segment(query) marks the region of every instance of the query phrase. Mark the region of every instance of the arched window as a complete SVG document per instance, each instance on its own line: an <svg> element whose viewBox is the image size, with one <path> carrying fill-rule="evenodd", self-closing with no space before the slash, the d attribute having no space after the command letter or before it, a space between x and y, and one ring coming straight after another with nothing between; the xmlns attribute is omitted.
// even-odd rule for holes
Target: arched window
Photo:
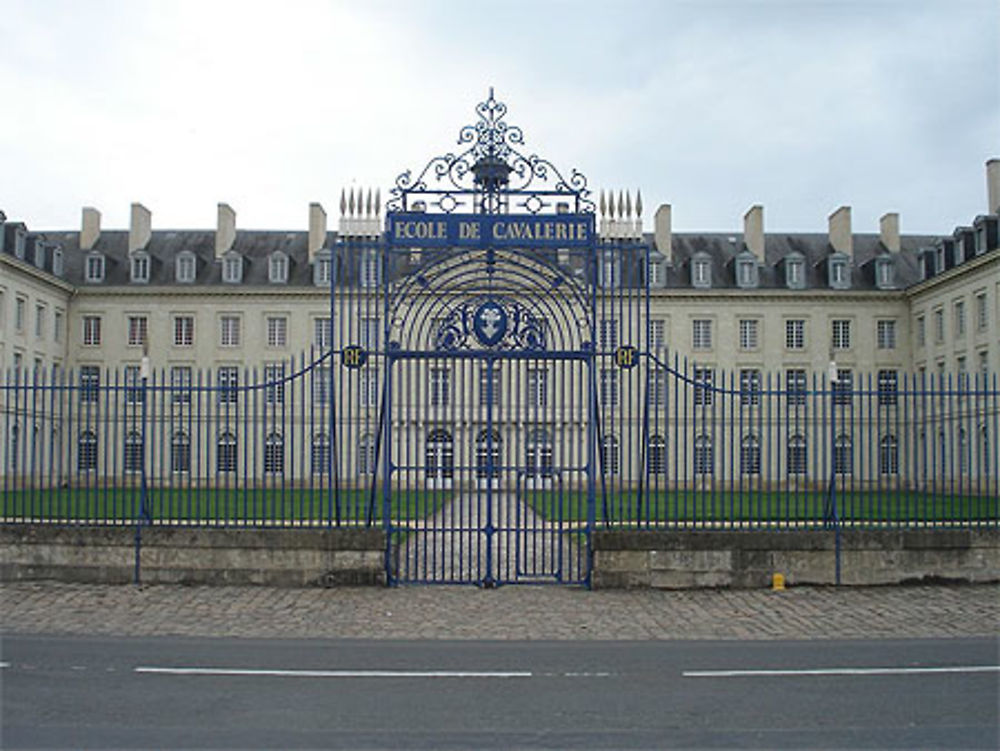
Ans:
<svg viewBox="0 0 1000 751"><path fill-rule="evenodd" d="M80 434L78 442L77 469L81 472L96 471L98 462L98 454L97 435L95 431L91 430L85 430Z"/></svg>
<svg viewBox="0 0 1000 751"><path fill-rule="evenodd" d="M376 440L375 436L369 433L361 436L358 446L358 454L357 467L359 475L371 475L375 474L377 461L376 450Z"/></svg>
<svg viewBox="0 0 1000 751"><path fill-rule="evenodd" d="M759 475L761 471L761 459L760 442L757 436L753 434L748 434L742 438L741 446L740 459L741 473L745 475Z"/></svg>
<svg viewBox="0 0 1000 751"><path fill-rule="evenodd" d="M666 441L661 435L654 435L650 437L648 447L648 472L651 474L665 474L667 465L666 458Z"/></svg>
<svg viewBox="0 0 1000 751"><path fill-rule="evenodd" d="M217 446L217 471L221 473L230 472L235 472L237 468L237 440L235 434L229 431L225 431L219 435Z"/></svg>
<svg viewBox="0 0 1000 751"><path fill-rule="evenodd" d="M614 435L604 436L600 446L602 472L606 475L618 475L620 472L620 462L619 441Z"/></svg>
<svg viewBox="0 0 1000 751"><path fill-rule="evenodd" d="M284 474L284 440L282 434L276 431L272 431L267 437L265 442L264 465L264 472L267 474Z"/></svg>
<svg viewBox="0 0 1000 751"><path fill-rule="evenodd" d="M501 446L502 440L500 432L493 429L492 434L484 428L478 434L476 440L476 471L477 479L498 478L500 474L501 454Z"/></svg>
<svg viewBox="0 0 1000 751"><path fill-rule="evenodd" d="M548 430L541 428L530 430L525 445L525 460L526 472L529 477L539 476L545 478L553 476L553 448L552 437Z"/></svg>
<svg viewBox="0 0 1000 751"><path fill-rule="evenodd" d="M882 475L894 475L898 474L898 440L893 434L887 434L880 439L879 456L879 470Z"/></svg>
<svg viewBox="0 0 1000 751"><path fill-rule="evenodd" d="M329 436L324 432L318 432L314 434L311 447L310 459L311 473L315 475L320 474L326 474L329 468L331 456Z"/></svg>
<svg viewBox="0 0 1000 751"><path fill-rule="evenodd" d="M851 437L846 434L839 434L836 439L834 449L834 471L836 474L849 475L853 472L853 442Z"/></svg>
<svg viewBox="0 0 1000 751"><path fill-rule="evenodd" d="M127 433L125 439L123 463L123 471L132 473L141 472L143 467L143 443L141 433L135 429Z"/></svg>
<svg viewBox="0 0 1000 751"><path fill-rule="evenodd" d="M807 474L807 445L805 437L800 434L795 434L789 437L787 444L787 475L803 475Z"/></svg>
<svg viewBox="0 0 1000 751"><path fill-rule="evenodd" d="M694 451L694 471L696 475L709 475L714 473L714 449L711 436L703 433L698 435L695 440Z"/></svg>
<svg viewBox="0 0 1000 751"><path fill-rule="evenodd" d="M190 438L187 431L179 430L173 433L171 441L171 468L174 473L185 473L190 472L191 466L191 449Z"/></svg>
<svg viewBox="0 0 1000 751"><path fill-rule="evenodd" d="M451 481L454 473L454 451L452 435L446 429L435 429L428 433L426 441L426 476L429 481Z"/></svg>

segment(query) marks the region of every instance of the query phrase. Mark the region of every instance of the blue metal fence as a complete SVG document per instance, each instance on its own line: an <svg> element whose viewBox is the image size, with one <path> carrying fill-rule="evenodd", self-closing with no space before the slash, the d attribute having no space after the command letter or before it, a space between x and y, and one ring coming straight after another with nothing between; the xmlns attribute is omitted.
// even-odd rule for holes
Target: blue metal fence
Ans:
<svg viewBox="0 0 1000 751"><path fill-rule="evenodd" d="M886 371L853 375L852 382L831 381L826 373L737 371L712 371L695 364L639 352L637 367L615 369L614 383L594 377L597 488L592 502L586 495L587 430L549 431L543 438L530 418L520 428L536 432L513 447L499 440L466 473L449 478L449 491L483 487L485 456L498 467L529 467L531 477L513 478L511 488L544 518L558 501L562 523L656 528L821 528L825 526L971 527L1000 525L1000 391L995 375L916 375ZM446 448L397 451L413 465L397 495L384 493L382 466L390 452L376 440L382 433L346 417L362 390L376 389L359 370L343 368L329 351L258 369L141 371L84 368L54 375L8 372L0 388L0 418L3 430L0 518L6 523L306 526L366 525L408 520L436 509L432 492L440 489ZM476 372L465 387L452 375L453 400L538 398L538 383L512 377L502 386L525 394L490 394L492 379L484 390ZM579 472L553 478L561 456L580 456ZM421 489L432 501L420 508L411 501ZM396 429L392 440L403 440L412 430ZM526 452L515 460L508 452Z"/></svg>

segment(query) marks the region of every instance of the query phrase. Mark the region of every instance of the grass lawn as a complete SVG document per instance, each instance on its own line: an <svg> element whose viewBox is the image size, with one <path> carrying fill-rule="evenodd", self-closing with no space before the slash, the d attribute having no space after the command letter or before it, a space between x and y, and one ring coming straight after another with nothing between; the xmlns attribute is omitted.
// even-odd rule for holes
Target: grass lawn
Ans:
<svg viewBox="0 0 1000 751"><path fill-rule="evenodd" d="M154 522L245 524L258 525L346 523L350 524L383 523L383 496L379 488L373 500L369 490L351 489L332 493L328 488L191 488L150 488L147 498L148 517ZM798 523L823 521L827 502L826 493L816 490L785 491L695 490L650 491L641 495L635 490L609 491L605 497L597 494L595 519L600 524L723 522ZM997 498L910 491L870 491L837 492L838 517L846 523L961 522L1000 524L1000 502ZM130 523L140 515L140 491L138 487L92 487L5 491L0 488L0 518L9 521L36 520L78 522ZM521 498L547 521L584 522L587 518L587 499L584 491L525 490ZM464 490L395 490L390 499L389 515L398 522L428 518Z"/></svg>

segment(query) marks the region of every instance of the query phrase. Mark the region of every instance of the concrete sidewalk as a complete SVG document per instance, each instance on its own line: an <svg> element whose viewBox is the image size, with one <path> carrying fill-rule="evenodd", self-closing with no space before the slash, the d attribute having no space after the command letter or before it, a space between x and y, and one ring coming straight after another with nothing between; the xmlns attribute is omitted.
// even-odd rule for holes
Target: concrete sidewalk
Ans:
<svg viewBox="0 0 1000 751"><path fill-rule="evenodd" d="M973 585L846 588L795 588L787 590L599 591L554 587L505 587L489 591L463 587L430 587L387 589L278 589L247 587L111 586L35 582L0 585L0 627L3 633L31 633L141 636L163 635L313 638L418 639L731 639L735 640L997 636L1000 625L1000 585Z"/></svg>

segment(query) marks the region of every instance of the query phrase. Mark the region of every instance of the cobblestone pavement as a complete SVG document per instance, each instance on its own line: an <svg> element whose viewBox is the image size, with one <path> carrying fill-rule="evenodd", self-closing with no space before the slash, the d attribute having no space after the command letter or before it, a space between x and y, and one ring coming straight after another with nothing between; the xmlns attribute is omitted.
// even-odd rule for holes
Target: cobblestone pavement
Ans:
<svg viewBox="0 0 1000 751"><path fill-rule="evenodd" d="M116 635L171 635L304 638L529 639L774 639L996 636L1000 627L1000 585L987 585L844 588L794 588L783 591L596 591L551 587L505 587L493 590L451 587L336 589L280 589L245 587L111 586L43 582L0 585L0 629L5 633Z"/></svg>

